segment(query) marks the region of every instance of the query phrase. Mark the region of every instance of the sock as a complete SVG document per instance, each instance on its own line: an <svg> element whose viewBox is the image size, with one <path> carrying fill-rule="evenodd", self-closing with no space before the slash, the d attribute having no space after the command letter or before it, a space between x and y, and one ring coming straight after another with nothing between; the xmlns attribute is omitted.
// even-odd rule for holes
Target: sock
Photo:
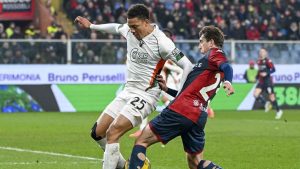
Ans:
<svg viewBox="0 0 300 169"><path fill-rule="evenodd" d="M106 137L101 139L97 141L96 141L104 152L105 150L106 144L107 142Z"/></svg>
<svg viewBox="0 0 300 169"><path fill-rule="evenodd" d="M123 157L121 153L119 155L118 165L117 163L117 169L120 169L118 168L122 169L124 166L126 161L124 157ZM102 138L101 140L96 141L99 145L104 152L105 150L106 145L107 141L106 138Z"/></svg>
<svg viewBox="0 0 300 169"><path fill-rule="evenodd" d="M257 101L263 105L265 105L266 101L264 97L261 95L259 95L256 99Z"/></svg>
<svg viewBox="0 0 300 169"><path fill-rule="evenodd" d="M130 160L129 169L133 169L142 168L142 167L144 164L146 157L146 147L139 145L135 145L132 151L131 157Z"/></svg>
<svg viewBox="0 0 300 169"><path fill-rule="evenodd" d="M103 169L116 169L118 161L119 161L120 152L119 151L119 143L114 143L110 144L106 144L103 160L104 160L103 165Z"/></svg>
<svg viewBox="0 0 300 169"><path fill-rule="evenodd" d="M122 154L120 152L119 154L119 158L116 169L123 169L125 165L126 161Z"/></svg>
<svg viewBox="0 0 300 169"><path fill-rule="evenodd" d="M272 101L272 105L276 108L277 112L281 110L280 109L278 105L277 100L273 100L275 101Z"/></svg>
<svg viewBox="0 0 300 169"><path fill-rule="evenodd" d="M198 165L197 168L198 169L222 169L222 168L210 161L205 160L201 160ZM208 165L204 167L204 163L208 163Z"/></svg>
<svg viewBox="0 0 300 169"><path fill-rule="evenodd" d="M147 120L147 116L144 120L143 118L141 125L140 123L140 130L144 130L142 129L147 125L148 121Z"/></svg>

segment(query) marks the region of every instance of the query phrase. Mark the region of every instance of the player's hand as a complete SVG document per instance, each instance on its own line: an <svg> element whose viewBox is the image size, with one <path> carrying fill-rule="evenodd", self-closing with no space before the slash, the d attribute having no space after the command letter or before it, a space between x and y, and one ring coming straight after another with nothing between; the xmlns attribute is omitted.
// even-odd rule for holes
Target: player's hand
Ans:
<svg viewBox="0 0 300 169"><path fill-rule="evenodd" d="M162 75L158 75L157 74L156 79L159 85L160 89L164 90L162 91L167 91L168 87L166 85L166 81L164 80Z"/></svg>
<svg viewBox="0 0 300 169"><path fill-rule="evenodd" d="M266 72L262 72L261 71L260 76L264 77L268 74Z"/></svg>
<svg viewBox="0 0 300 169"><path fill-rule="evenodd" d="M87 19L80 16L79 17L78 15L74 21L75 23L79 23L77 24L82 28L86 28L84 29L90 28L91 22Z"/></svg>
<svg viewBox="0 0 300 169"><path fill-rule="evenodd" d="M226 82L225 81L223 87L225 91L227 96L229 96L233 94L234 94L234 89L232 85L230 84L232 83Z"/></svg>

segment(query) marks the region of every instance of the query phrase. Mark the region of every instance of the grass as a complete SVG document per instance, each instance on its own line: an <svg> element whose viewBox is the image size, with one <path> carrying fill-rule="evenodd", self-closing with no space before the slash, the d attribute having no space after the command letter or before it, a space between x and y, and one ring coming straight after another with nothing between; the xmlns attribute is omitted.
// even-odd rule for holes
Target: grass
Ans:
<svg viewBox="0 0 300 169"><path fill-rule="evenodd" d="M0 169L97 169L101 168L101 164L100 160L86 159L89 157L100 159L102 158L102 152L97 146L95 142L89 136L90 128L99 115L95 112L82 112L78 113L28 113L0 114ZM206 128L206 149L204 154L206 159L212 160L226 169L300 169L300 110L286 110L282 120L274 120L275 113L265 113L261 111L247 111L243 112L231 111L216 112L216 117L208 121ZM162 148L160 144L156 144L148 149L147 154L151 162L153 169L187 169L187 165L180 138L177 138ZM121 150L125 157L129 157L134 140L128 137L129 133L121 139ZM7 150L5 147L73 155L72 157L59 156L56 154L37 154L37 152Z"/></svg>

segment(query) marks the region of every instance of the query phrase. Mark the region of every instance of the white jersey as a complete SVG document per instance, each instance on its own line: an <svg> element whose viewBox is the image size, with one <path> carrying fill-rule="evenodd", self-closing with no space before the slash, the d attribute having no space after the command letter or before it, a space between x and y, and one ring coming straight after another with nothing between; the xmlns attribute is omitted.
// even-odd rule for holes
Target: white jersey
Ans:
<svg viewBox="0 0 300 169"><path fill-rule="evenodd" d="M141 40L139 40L132 34L128 25L124 24L118 27L118 31L121 35L125 37L127 41L127 81L126 85L132 87L137 88L143 90L149 89L148 92L158 96L160 92L159 86L155 84L155 76L160 73L163 67L166 60L170 59L175 62L181 58L177 58L181 52L175 46L175 44L159 29L157 25L153 25L154 27L153 32L148 35Z"/></svg>

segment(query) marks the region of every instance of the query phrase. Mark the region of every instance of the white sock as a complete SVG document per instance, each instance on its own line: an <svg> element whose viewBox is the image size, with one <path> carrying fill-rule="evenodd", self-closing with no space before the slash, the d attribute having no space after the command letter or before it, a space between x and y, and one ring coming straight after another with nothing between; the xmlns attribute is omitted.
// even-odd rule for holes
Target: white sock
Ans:
<svg viewBox="0 0 300 169"><path fill-rule="evenodd" d="M144 130L143 129L147 124L148 123L147 116L144 120L143 118L141 125L140 123L140 130Z"/></svg>
<svg viewBox="0 0 300 169"><path fill-rule="evenodd" d="M116 169L118 161L119 161L120 154L119 147L119 143L113 143L111 144L106 144L106 146L103 159L104 159L103 165L103 169Z"/></svg>
<svg viewBox="0 0 300 169"><path fill-rule="evenodd" d="M107 141L106 138L107 137L103 138L100 140L96 141L104 152L105 150L106 145Z"/></svg>
<svg viewBox="0 0 300 169"><path fill-rule="evenodd" d="M119 153L119 158L116 169L123 169L125 165L126 161L122 155L123 154Z"/></svg>
<svg viewBox="0 0 300 169"><path fill-rule="evenodd" d="M123 157L121 153L119 155L118 165L117 163L117 169L122 169L124 166L126 162L125 158ZM105 138L102 139L97 141L97 142L103 151L105 151L106 143L107 143L107 139Z"/></svg>

